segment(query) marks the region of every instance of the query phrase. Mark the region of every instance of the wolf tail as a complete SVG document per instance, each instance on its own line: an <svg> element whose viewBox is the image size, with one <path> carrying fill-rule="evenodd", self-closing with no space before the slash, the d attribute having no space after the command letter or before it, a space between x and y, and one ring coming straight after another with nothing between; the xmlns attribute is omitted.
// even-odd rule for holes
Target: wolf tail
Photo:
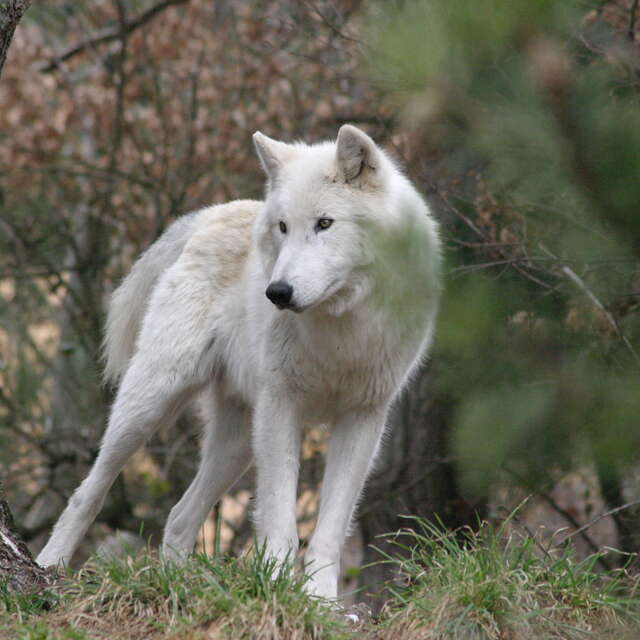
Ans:
<svg viewBox="0 0 640 640"><path fill-rule="evenodd" d="M156 242L151 245L134 264L130 272L111 296L107 317L102 350L102 356L104 363L104 381L116 385L128 368L129 362L134 352L139 331L153 290L162 273L177 260L190 236L195 214L189 214L180 218L169 227Z"/></svg>

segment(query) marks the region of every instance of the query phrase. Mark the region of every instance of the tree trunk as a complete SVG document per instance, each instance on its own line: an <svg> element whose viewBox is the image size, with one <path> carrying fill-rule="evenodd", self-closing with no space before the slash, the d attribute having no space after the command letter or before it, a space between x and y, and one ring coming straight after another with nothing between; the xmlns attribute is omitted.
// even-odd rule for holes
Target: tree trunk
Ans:
<svg viewBox="0 0 640 640"><path fill-rule="evenodd" d="M478 515L482 516L485 510L485 503L471 503L462 494L458 484L457 471L449 456L449 420L452 410L452 403L447 397L436 397L433 381L435 366L431 365L422 369L407 392L403 393L393 408L389 420L389 439L385 442L374 473L368 482L359 518L364 548L363 569L359 577L360 587L364 588L363 600L377 613L383 603L384 583L394 578L394 567L386 563L380 564L383 557L377 549L398 556L403 550L387 539L378 537L401 529L414 528L415 522L401 516L416 516L432 521L438 517L447 528L477 524Z"/></svg>
<svg viewBox="0 0 640 640"><path fill-rule="evenodd" d="M1 76L7 53L9 47L17 25L23 14L29 7L31 0L3 0L0 4L0 76Z"/></svg>
<svg viewBox="0 0 640 640"><path fill-rule="evenodd" d="M15 533L12 516L8 505L5 500L0 500L0 585L10 591L19 592L41 588L51 583L51 574L35 563L27 546Z"/></svg>

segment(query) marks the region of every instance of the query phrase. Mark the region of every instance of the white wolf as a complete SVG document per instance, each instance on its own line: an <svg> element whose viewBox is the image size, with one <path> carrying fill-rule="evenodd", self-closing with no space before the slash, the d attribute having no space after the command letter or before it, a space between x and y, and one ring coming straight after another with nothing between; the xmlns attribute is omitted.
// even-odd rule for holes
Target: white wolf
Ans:
<svg viewBox="0 0 640 640"><path fill-rule="evenodd" d="M164 532L163 551L170 557L192 552L199 529L213 505L255 460L257 471L255 518L258 541L266 546L267 553L283 561L298 548L295 508L302 426L323 423L331 432L317 525L306 553L310 593L335 599L341 549L357 501L384 430L388 407L429 347L440 293L440 250L437 227L424 201L382 150L362 130L344 124L335 141L313 145L281 143L256 132L253 139L267 178L266 202L238 201L208 208L180 219L141 257L113 296L107 323L105 345L107 379L121 381L98 458L88 476L74 494L37 561L43 565L67 563L101 507L106 493L128 459L160 426L169 423L193 400L197 400L206 420L200 467L187 492L171 512Z"/></svg>

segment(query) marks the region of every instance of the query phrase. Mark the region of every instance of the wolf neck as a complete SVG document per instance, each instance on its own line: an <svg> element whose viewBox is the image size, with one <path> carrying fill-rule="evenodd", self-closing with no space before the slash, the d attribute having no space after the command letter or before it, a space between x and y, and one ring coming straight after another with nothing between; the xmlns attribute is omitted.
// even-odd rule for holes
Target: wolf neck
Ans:
<svg viewBox="0 0 640 640"><path fill-rule="evenodd" d="M320 309L312 309L294 317L293 321L297 328L296 332L301 343L314 352L322 352L335 356L338 351L346 356L348 352L364 350L363 340L366 343L371 336L373 326L377 323L372 322L373 310L369 310L367 304L361 304L338 315L328 313ZM366 336L363 327L367 327Z"/></svg>
<svg viewBox="0 0 640 640"><path fill-rule="evenodd" d="M355 341L371 338L385 310L376 303L378 298L374 294L374 285L368 274L362 273L360 278L355 280L349 291L344 291L337 295L335 299L316 308L312 308L291 318L298 329L298 334L304 342L320 342L328 348L340 343L344 340ZM364 335L366 326L368 337Z"/></svg>

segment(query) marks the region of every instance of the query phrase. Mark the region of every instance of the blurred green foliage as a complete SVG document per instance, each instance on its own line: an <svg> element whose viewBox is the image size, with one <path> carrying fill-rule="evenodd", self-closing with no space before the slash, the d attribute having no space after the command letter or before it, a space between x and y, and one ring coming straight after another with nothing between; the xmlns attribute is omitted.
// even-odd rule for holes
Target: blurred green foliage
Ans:
<svg viewBox="0 0 640 640"><path fill-rule="evenodd" d="M455 399L455 447L468 487L482 493L504 468L533 485L549 479L555 470L594 460L601 474L616 475L637 459L640 448L639 340L640 336L640 36L633 2L491 0L478 4L462 0L377 3L369 13L367 71L398 106L412 135L416 155L430 159L423 169L425 182L438 185L431 193L440 206L447 249L448 279L436 342L437 357L443 361L436 390Z"/></svg>

